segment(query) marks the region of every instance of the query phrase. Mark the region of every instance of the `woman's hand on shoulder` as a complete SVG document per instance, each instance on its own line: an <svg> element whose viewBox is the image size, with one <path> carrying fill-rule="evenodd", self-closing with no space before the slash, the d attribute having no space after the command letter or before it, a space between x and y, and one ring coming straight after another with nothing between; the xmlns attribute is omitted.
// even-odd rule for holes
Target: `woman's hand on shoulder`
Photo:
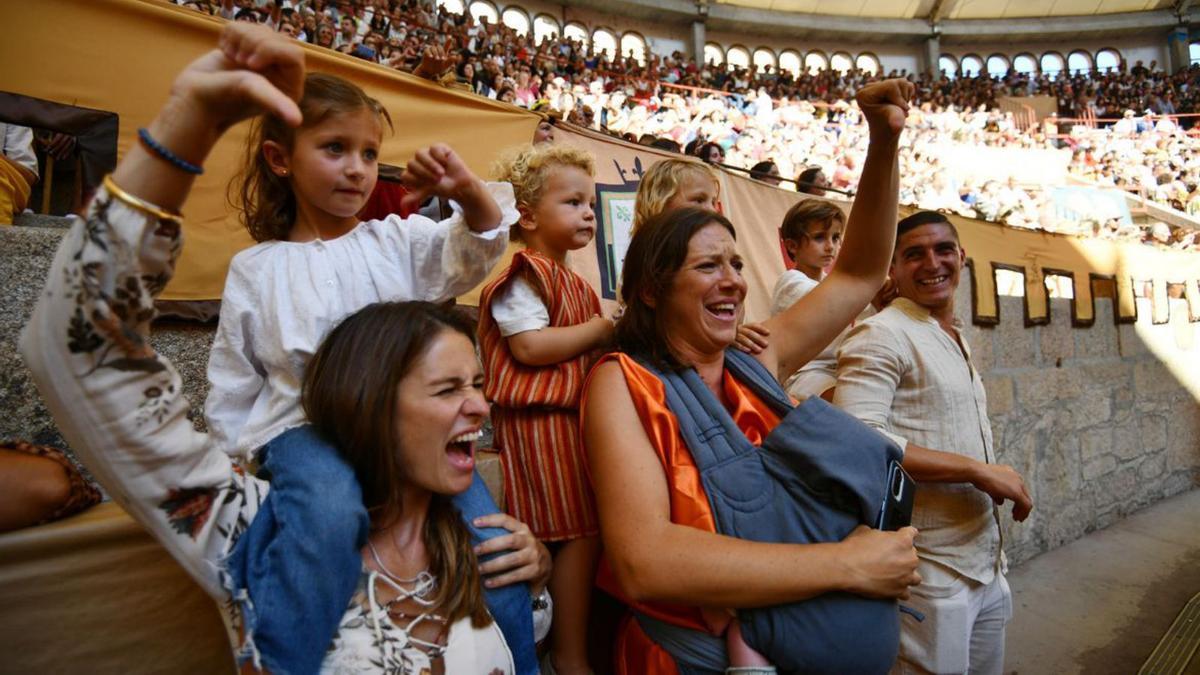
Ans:
<svg viewBox="0 0 1200 675"><path fill-rule="evenodd" d="M896 78L869 84L858 91L855 98L873 134L885 134L889 136L898 136L903 129L909 108L909 102L915 94L915 86L905 79Z"/></svg>
<svg viewBox="0 0 1200 675"><path fill-rule="evenodd" d="M876 530L860 525L838 545L841 549L839 557L846 575L845 590L868 597L899 598L904 599L909 597L909 587L919 584L922 580L916 570L918 559L913 543L917 530L911 527L906 527L894 532Z"/></svg>
<svg viewBox="0 0 1200 675"><path fill-rule="evenodd" d="M505 513L495 513L475 519L473 523L476 527L497 527L509 530L510 534L491 538L475 547L476 555L481 556L504 551L509 552L480 564L480 571L484 578L484 585L490 589L521 582L529 582L532 595L538 596L549 581L551 569L551 557L547 548L534 537L526 524Z"/></svg>

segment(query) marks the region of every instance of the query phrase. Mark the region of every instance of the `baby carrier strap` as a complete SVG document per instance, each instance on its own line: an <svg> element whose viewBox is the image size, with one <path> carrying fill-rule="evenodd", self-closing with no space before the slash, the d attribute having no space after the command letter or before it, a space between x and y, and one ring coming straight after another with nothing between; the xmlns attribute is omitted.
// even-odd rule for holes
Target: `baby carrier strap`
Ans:
<svg viewBox="0 0 1200 675"><path fill-rule="evenodd" d="M791 399L776 377L772 375L762 363L747 353L734 349L727 349L725 353L725 365L738 381L748 386L759 398L770 406L778 416L782 418L795 407Z"/></svg>

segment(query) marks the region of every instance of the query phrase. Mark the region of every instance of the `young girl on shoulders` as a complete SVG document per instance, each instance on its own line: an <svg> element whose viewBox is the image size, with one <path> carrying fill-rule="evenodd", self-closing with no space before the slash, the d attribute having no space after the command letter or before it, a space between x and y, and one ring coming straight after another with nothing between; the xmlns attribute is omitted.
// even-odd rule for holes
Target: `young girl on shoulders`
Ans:
<svg viewBox="0 0 1200 675"><path fill-rule="evenodd" d="M595 233L593 161L588 153L570 147L545 144L522 151L501 168L500 177L513 185L520 219L513 236L526 244L506 271L482 292L479 330L486 379L485 392L492 402L496 444L501 451L507 508L518 519L527 523L538 539L558 543L550 585L556 608L547 673L588 673L586 651L587 621L598 550L598 526L593 498L586 476L578 422L580 395L595 350L610 343L614 324L602 316L599 300L591 286L565 265L568 253L588 245Z"/></svg>
<svg viewBox="0 0 1200 675"><path fill-rule="evenodd" d="M378 156L388 113L355 84L334 76L314 73L305 77L298 127L270 114L259 117L253 125L238 193L244 224L258 244L235 255L230 265L208 369L210 389L204 408L212 438L225 452L244 463L255 459L272 484L266 516L256 519L229 559L232 587L248 589L254 638L268 669L279 672L315 671L361 574L360 550L370 528L358 479L334 447L309 427L299 399L304 369L329 330L348 315L374 302L408 300L447 301L477 285L497 262L506 247L507 227L517 219L510 185L480 181L448 146L437 145L418 151L407 165L404 180L416 201L432 194L455 201L455 214L440 223L418 215L362 222L357 218L377 181ZM508 638L521 673L536 669L527 588L523 584L488 595L489 605ZM454 500L467 519L499 511L477 475L472 488ZM482 522L491 526L516 527L515 522L497 514ZM508 530L472 530L478 541ZM484 573L499 571L486 562ZM522 611L505 612L509 603Z"/></svg>

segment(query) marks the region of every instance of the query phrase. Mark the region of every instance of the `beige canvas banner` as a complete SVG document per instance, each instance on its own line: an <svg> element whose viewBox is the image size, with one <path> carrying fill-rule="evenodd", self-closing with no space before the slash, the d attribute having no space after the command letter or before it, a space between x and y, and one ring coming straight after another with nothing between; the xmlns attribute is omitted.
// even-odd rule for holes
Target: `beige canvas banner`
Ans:
<svg viewBox="0 0 1200 675"><path fill-rule="evenodd" d="M41 0L0 3L0 24L5 28L0 44L0 90L64 104L118 113L120 125L118 152L121 157L136 141L136 130L150 122L165 100L173 79L185 65L214 46L224 21L158 0ZM468 93L446 89L410 75L321 48L305 46L308 69L332 73L353 81L382 102L394 121L395 135L385 135L380 161L402 166L415 150L435 142L446 142L456 149L472 169L484 176L501 149L530 141L539 118L532 113ZM245 122L228 132L205 162L205 174L199 178L184 209L186 245L174 279L161 297L173 300L207 300L221 297L228 262L234 253L252 244L226 199L226 186L241 165L248 126Z"/></svg>

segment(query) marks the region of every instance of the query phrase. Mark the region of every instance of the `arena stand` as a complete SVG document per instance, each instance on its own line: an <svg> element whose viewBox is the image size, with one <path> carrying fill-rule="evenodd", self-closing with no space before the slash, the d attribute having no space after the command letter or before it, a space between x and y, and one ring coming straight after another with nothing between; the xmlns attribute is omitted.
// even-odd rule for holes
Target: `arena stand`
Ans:
<svg viewBox="0 0 1200 675"><path fill-rule="evenodd" d="M999 178L995 197L981 180L973 207L956 188L938 189L944 142L997 151L1014 173L1031 157L1056 156L1064 184L1071 173L1095 180L1040 124L1023 129L1003 112L941 108L935 93L912 119L904 162L919 179L903 186L915 206L939 198L954 215L972 263L972 284L961 286L958 306L988 390L993 429L1002 458L1027 475L1039 508L1026 524L1006 523L1005 536L1013 565L1121 519L1133 510L1196 486L1200 470L1200 330L1200 260L1193 251L1133 242L1152 218L1185 229L1195 224L1187 216L1131 195L1146 219L1129 240L1112 236L1069 236L1082 220L1043 220L1044 201L1014 227L993 223L1026 197ZM209 631L187 619L205 603L195 588L113 503L72 520L0 537L0 594L40 613L4 612L0 625L0 653L18 654L27 668L49 669L64 658L103 670L129 663L131 648L147 659L146 644L162 646L161 663L210 672L229 668L216 614ZM50 63L0 73L0 88L26 96L112 111L121 117L118 148L124 150L157 101L144 102L136 93L163 89L179 65L212 42L221 21L150 0L111 0L100 7L83 0L47 0L11 12L13 40L0 48L8 61L50 39L70 46L57 63L99 52L111 56L67 75ZM826 162L851 187L863 129L854 109L837 101L867 77L859 73L844 79L826 71L830 101L779 103L767 94L685 96L644 88L645 99L617 110L647 134L721 133L733 121L783 120L784 133L802 148L771 158L800 167ZM503 149L531 138L537 115L313 46L308 63L353 78L397 113L397 134L385 143L384 160L400 165L428 128L439 128L479 172ZM6 375L0 436L59 440L16 354L15 343L61 232L45 227L0 228L0 252L18 279L2 301L11 325L0 340L0 365ZM612 307L621 241L627 241L627 212L640 171L666 154L568 123L559 130L559 141L582 146L598 156L602 235L570 261ZM225 180L237 165L242 136L234 133L216 150L187 210L189 245L169 297L204 301L219 297L225 265L233 252L249 243L223 198ZM785 267L773 232L782 212L801 196L751 180L738 171L721 171L723 205L739 229L751 269L751 319L764 315L767 288ZM165 323L156 333L156 347L183 369L197 425L212 327ZM80 569L79 549L104 550L111 576L96 578L96 586L62 584L61 570ZM28 625L55 626L61 635L77 635L104 621L105 634L70 651L50 638L31 649ZM731 138L726 161L736 166L761 156L769 134L760 131ZM1080 124L1067 135L1078 143L1124 142L1118 133ZM140 607L166 599L180 612L153 619L152 635ZM1022 299L999 294L997 272L1014 274ZM1045 281L1066 278L1071 299L1053 299ZM1175 131L1140 138L1183 143L1192 139ZM96 599L96 613L73 611L82 596ZM631 96L608 89L605 104ZM141 585L143 596L111 591ZM140 58L148 49L156 54L155 64ZM661 122L675 111L674 126Z"/></svg>

